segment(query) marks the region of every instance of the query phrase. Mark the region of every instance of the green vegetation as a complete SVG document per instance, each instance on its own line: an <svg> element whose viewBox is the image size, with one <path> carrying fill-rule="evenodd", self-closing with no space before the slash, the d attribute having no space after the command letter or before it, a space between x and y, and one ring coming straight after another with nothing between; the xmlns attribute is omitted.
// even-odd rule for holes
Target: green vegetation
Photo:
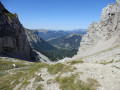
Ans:
<svg viewBox="0 0 120 90"><path fill-rule="evenodd" d="M29 80L33 79L34 78L36 79L33 81L34 83L34 87L35 85L36 90L42 90L42 85L40 84L38 84L38 82L43 81L42 77L39 76L35 73L39 71L43 68L47 68L49 73L52 75L58 74L58 76L53 79L49 79L47 82L48 85L52 83L58 82L60 84L60 88L63 90L94 90L98 84L97 81L96 81L92 79L86 80L89 82L85 83L78 79L76 79L78 75L77 74L69 76L70 77L61 77L61 75L65 73L72 72L75 70L76 70L76 68L70 65L66 65L59 63L49 65L51 64L40 63L38 62L34 63L30 63L25 61L18 60L15 62L10 61L6 61L0 60L0 90L12 90L17 86L15 85L19 85L20 86L16 89L19 90L23 88L24 88L31 83ZM14 63L18 66L17 68L13 68L12 65Z"/></svg>
<svg viewBox="0 0 120 90"><path fill-rule="evenodd" d="M48 40L47 42L54 46L58 48L67 49L71 50L72 49L78 49L80 46L80 42L82 38L82 35L80 34L72 34L62 37L57 38Z"/></svg>
<svg viewBox="0 0 120 90"><path fill-rule="evenodd" d="M120 67L118 67L114 65L111 67L114 67L118 69L120 69Z"/></svg>
<svg viewBox="0 0 120 90"><path fill-rule="evenodd" d="M54 61L62 59L66 57L72 57L77 54L77 51L79 50L75 49L70 50L66 49L58 49L54 50L43 50L45 51L37 50L39 51L44 55L48 57L51 61Z"/></svg>
<svg viewBox="0 0 120 90"><path fill-rule="evenodd" d="M76 61L73 61L67 62L71 65L79 63L84 63L84 61L80 60Z"/></svg>
<svg viewBox="0 0 120 90"><path fill-rule="evenodd" d="M16 16L17 15L9 12L4 12L5 15L11 18L12 17Z"/></svg>
<svg viewBox="0 0 120 90"><path fill-rule="evenodd" d="M43 81L42 77L38 76L36 77L34 82L38 82Z"/></svg>
<svg viewBox="0 0 120 90"><path fill-rule="evenodd" d="M58 82L60 78L63 73L72 72L75 70L76 70L76 68L70 65L68 65L64 67L56 78L55 78L57 82Z"/></svg>
<svg viewBox="0 0 120 90"><path fill-rule="evenodd" d="M104 65L112 63L115 61L113 60L112 60L108 62L107 63L106 61L99 63Z"/></svg>
<svg viewBox="0 0 120 90"><path fill-rule="evenodd" d="M19 61L15 62L5 61L0 60L0 90L13 90L13 89L16 85L21 84L19 88L20 90L22 87L26 87L26 85L27 85L31 82L27 81L30 80L32 78L36 76L35 73L37 71L42 68L46 67L49 65L42 63L30 63L25 61L17 62ZM18 67L19 68L14 68L13 70L12 64L15 63ZM41 79L37 77L35 81L37 81L41 80ZM24 64L27 63L29 64ZM20 68L21 67L23 68Z"/></svg>
<svg viewBox="0 0 120 90"><path fill-rule="evenodd" d="M14 64L18 65L17 66L17 68L23 67L27 65L23 64L22 60L21 62L17 62L5 61L0 60L0 71L5 70L13 69L14 68L13 65Z"/></svg>
<svg viewBox="0 0 120 90"><path fill-rule="evenodd" d="M98 83L99 82L94 79L88 78L87 80L87 84L95 89L97 89L95 88L101 85Z"/></svg>
<svg viewBox="0 0 120 90"><path fill-rule="evenodd" d="M72 71L76 70L76 68L70 65L67 66L66 65L55 79L57 83L58 82L60 85L60 89L63 90L96 90L96 87L100 86L99 85L99 84L96 80L92 79L89 78L86 83L80 80L79 81L78 74L77 72L75 75L72 75L68 77L69 76L65 77L61 77L62 74L69 72L74 72Z"/></svg>
<svg viewBox="0 0 120 90"><path fill-rule="evenodd" d="M63 69L64 65L60 63L58 63L54 65L49 65L48 68L48 72L53 75L58 73L59 72Z"/></svg>
<svg viewBox="0 0 120 90"><path fill-rule="evenodd" d="M52 84L50 83L55 83L56 81L54 79L51 79L47 80L47 85Z"/></svg>
<svg viewBox="0 0 120 90"><path fill-rule="evenodd" d="M38 88L37 86L36 90L43 90L42 87L41 83L39 86L38 84Z"/></svg>
<svg viewBox="0 0 120 90"><path fill-rule="evenodd" d="M64 77L60 78L58 82L60 83L60 89L65 90L96 90L96 87L99 85L97 81L93 79L91 79L87 82L86 83L78 79L76 79L75 75L72 75L68 77Z"/></svg>
<svg viewBox="0 0 120 90"><path fill-rule="evenodd" d="M11 13L6 9L4 9L3 12L6 16L12 18L10 17L15 17L17 15L12 13Z"/></svg>
<svg viewBox="0 0 120 90"><path fill-rule="evenodd" d="M35 83L42 81L43 81L43 79L35 74L35 73L43 68L47 68L49 73L53 75L54 74L56 74L61 71L64 67L64 65L60 63L58 63L54 65L50 65L43 63L35 62L37 63L30 63L25 61L17 60L15 61L17 62L7 61L0 60L0 90L13 90L13 89L16 85L21 84L18 89L18 90L25 87L29 84L30 84L29 80L33 78L35 78L35 82L34 80ZM19 67L15 68L11 65L13 65L13 63L14 63ZM39 88L38 89L41 88L41 85L37 87Z"/></svg>
<svg viewBox="0 0 120 90"><path fill-rule="evenodd" d="M65 66L65 68L60 72L62 73L73 72L75 69L76 71L76 68L70 65L69 65Z"/></svg>
<svg viewBox="0 0 120 90"><path fill-rule="evenodd" d="M120 62L120 60L114 61L117 62L115 63Z"/></svg>

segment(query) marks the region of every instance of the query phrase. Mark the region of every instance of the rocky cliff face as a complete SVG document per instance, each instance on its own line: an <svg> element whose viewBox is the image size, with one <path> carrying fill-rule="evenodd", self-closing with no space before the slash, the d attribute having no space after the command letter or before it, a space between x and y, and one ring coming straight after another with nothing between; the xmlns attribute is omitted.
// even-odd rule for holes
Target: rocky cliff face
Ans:
<svg viewBox="0 0 120 90"><path fill-rule="evenodd" d="M102 10L102 12L101 17L99 22L94 22L89 26L87 34L83 37L81 43L80 42L80 47L78 53L78 55L82 54L89 50L86 55L89 55L90 53L92 54L106 49L111 48L115 46L120 44L119 42L120 42L119 38L120 40L120 0L116 0L116 1L115 5L111 4L110 4Z"/></svg>
<svg viewBox="0 0 120 90"><path fill-rule="evenodd" d="M26 59L35 60L33 53L33 52L29 43L27 39L27 37L25 33L25 31L22 25L19 21L17 15L15 14L10 13L9 11L5 9L1 2L0 3L0 54L3 55L13 57L21 58L21 57Z"/></svg>

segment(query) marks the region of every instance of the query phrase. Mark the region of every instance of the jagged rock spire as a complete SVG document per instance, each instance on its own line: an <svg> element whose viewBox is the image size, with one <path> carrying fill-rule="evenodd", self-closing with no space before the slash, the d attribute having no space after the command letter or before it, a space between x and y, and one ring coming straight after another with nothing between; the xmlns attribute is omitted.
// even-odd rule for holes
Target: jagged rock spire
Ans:
<svg viewBox="0 0 120 90"><path fill-rule="evenodd" d="M0 0L0 11L4 10L5 8L1 2Z"/></svg>

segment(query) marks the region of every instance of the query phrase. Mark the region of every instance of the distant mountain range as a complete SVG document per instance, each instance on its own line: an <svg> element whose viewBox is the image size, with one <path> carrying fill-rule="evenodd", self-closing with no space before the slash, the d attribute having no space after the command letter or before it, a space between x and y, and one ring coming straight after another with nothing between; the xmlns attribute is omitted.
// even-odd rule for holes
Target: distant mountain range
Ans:
<svg viewBox="0 0 120 90"><path fill-rule="evenodd" d="M40 30L35 30L39 35L41 37L45 40L53 39L61 37L63 37L67 36L71 34L86 34L87 30L88 29L79 29L68 31L60 30L56 31L58 30L50 30L38 29Z"/></svg>
<svg viewBox="0 0 120 90"><path fill-rule="evenodd" d="M78 49L80 46L80 42L82 38L83 35L77 34L73 34L66 36L54 39L48 40L47 42L51 44L52 45L53 45L58 48L71 49Z"/></svg>

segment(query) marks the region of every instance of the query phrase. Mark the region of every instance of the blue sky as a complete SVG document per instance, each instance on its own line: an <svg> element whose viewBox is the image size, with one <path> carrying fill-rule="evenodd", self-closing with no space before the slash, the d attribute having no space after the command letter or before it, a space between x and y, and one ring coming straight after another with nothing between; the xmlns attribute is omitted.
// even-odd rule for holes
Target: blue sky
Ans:
<svg viewBox="0 0 120 90"><path fill-rule="evenodd" d="M83 29L87 29L90 24L94 21L99 21L100 16L102 9L108 5L109 4L115 2L115 0L0 0L9 11L13 13L17 13L20 20L24 27L31 29L40 29L40 28L44 29L48 29L67 30L78 29L82 28Z"/></svg>

